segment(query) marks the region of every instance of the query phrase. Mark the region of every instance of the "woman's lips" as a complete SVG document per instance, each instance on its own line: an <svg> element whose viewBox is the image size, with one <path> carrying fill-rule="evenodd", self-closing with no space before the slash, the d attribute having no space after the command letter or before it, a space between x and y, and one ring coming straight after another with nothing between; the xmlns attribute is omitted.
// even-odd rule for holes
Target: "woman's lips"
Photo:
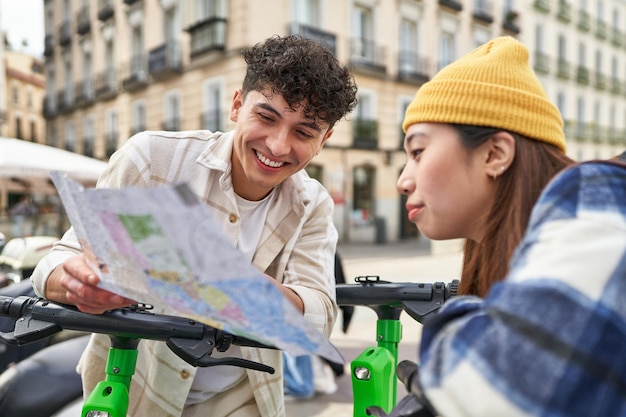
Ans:
<svg viewBox="0 0 626 417"><path fill-rule="evenodd" d="M424 206L408 205L405 207L407 208L408 216L409 221L414 222L415 222L416 218Z"/></svg>

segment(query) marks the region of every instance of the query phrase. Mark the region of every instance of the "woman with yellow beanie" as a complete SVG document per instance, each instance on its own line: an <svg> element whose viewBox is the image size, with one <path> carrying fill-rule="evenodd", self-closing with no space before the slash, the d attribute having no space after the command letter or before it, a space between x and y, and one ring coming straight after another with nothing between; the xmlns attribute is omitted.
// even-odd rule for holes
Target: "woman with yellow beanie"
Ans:
<svg viewBox="0 0 626 417"><path fill-rule="evenodd" d="M410 390L414 397L405 398L390 415L401 415L403 405L418 401L436 415L446 417L587 417L626 416L626 238L626 151L621 157L622 161L588 161L573 165L564 154L565 145L558 111L550 105L539 83L528 66L528 50L512 38L497 38L447 67L421 88L407 112L404 127L408 161L397 186L407 197L408 216L427 236L437 239L465 237L468 241L462 283L466 295L449 299L436 315L424 322L419 350L419 371L410 376Z"/></svg>
<svg viewBox="0 0 626 417"><path fill-rule="evenodd" d="M509 261L526 228L530 213L541 191L552 177L573 161L565 155L565 141L561 113L551 102L528 62L528 49L512 37L499 37L483 45L444 68L420 88L406 111L402 127L406 134L404 144L407 162L397 182L398 191L406 195L409 220L415 224L425 236L436 240L466 238L460 293L484 296L492 284L506 277Z"/></svg>

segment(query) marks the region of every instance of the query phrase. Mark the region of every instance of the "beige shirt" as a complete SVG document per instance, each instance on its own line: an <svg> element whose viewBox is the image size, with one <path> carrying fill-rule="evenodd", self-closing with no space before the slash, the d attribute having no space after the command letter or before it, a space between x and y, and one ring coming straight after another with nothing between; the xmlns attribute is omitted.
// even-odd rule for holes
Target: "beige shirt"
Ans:
<svg viewBox="0 0 626 417"><path fill-rule="evenodd" d="M335 298L334 261L337 239L337 232L332 221L333 203L326 190L303 170L289 178L277 187L277 194L269 210L258 247L252 260L256 267L297 292L305 306L305 319L329 336L338 312ZM117 188L128 186L153 186L186 182L201 201L207 204L235 247L240 235L240 220L231 180L232 132L187 131L183 132L142 132L132 137L112 157L108 167L98 182L98 187ZM139 354L136 371L132 382L128 415L139 417L180 416L196 370L171 352L163 342L143 340L139 344ZM242 356L246 359L266 364L277 369L275 374L247 370L247 375L258 409L258 415L265 417L285 416L281 355L277 350L241 347ZM104 378L104 367L110 342L107 335L95 334L78 364L86 394L92 390L96 383ZM71 228L39 264L32 277L34 288L39 295L44 295L46 279L53 269L69 257L81 250ZM211 411L209 399L206 414L216 417ZM235 394L231 401L238 401Z"/></svg>

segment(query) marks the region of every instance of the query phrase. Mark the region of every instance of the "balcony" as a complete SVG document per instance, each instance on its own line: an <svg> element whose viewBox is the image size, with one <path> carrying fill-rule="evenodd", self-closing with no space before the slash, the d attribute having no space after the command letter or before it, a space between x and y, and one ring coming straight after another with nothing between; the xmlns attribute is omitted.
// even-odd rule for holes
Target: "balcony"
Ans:
<svg viewBox="0 0 626 417"><path fill-rule="evenodd" d="M566 80L570 79L571 74L571 70L570 63L566 60L562 58L558 60L557 65L557 77Z"/></svg>
<svg viewBox="0 0 626 417"><path fill-rule="evenodd" d="M60 25L59 30L59 45L62 46L66 46L70 44L71 40L71 28L70 21L65 21Z"/></svg>
<svg viewBox="0 0 626 417"><path fill-rule="evenodd" d="M93 136L87 136L83 138L83 155L90 157L94 157L94 140Z"/></svg>
<svg viewBox="0 0 626 417"><path fill-rule="evenodd" d="M594 85L597 90L602 91L606 90L608 82L607 81L607 76L600 72L595 73L595 78Z"/></svg>
<svg viewBox="0 0 626 417"><path fill-rule="evenodd" d="M510 10L505 13L502 25L503 29L507 31L512 33L519 34L521 29L517 23L518 15L518 11Z"/></svg>
<svg viewBox="0 0 626 417"><path fill-rule="evenodd" d="M580 31L584 32L588 32L590 29L590 17L589 13L585 10L579 10L578 15L578 22L577 27Z"/></svg>
<svg viewBox="0 0 626 417"><path fill-rule="evenodd" d="M610 89L611 93L616 94L620 94L622 90L622 84L618 78L614 76L615 77L611 77L611 87Z"/></svg>
<svg viewBox="0 0 626 417"><path fill-rule="evenodd" d="M615 27L613 27L612 31L612 35L611 37L613 45L617 47L621 47L624 43L624 32L622 32L619 28Z"/></svg>
<svg viewBox="0 0 626 417"><path fill-rule="evenodd" d="M93 80L89 78L83 80L78 82L75 86L75 101L77 106L87 106L92 104L95 100L95 93L94 89Z"/></svg>
<svg viewBox="0 0 626 417"><path fill-rule="evenodd" d="M336 55L336 35L333 33L325 31L316 27L294 22L290 26L290 34L299 34L306 38L315 40L321 43L325 43L329 48L334 55Z"/></svg>
<svg viewBox="0 0 626 417"><path fill-rule="evenodd" d="M546 74L549 72L549 59L548 55L543 52L539 51L535 51L535 60L534 67L535 71L539 73Z"/></svg>
<svg viewBox="0 0 626 417"><path fill-rule="evenodd" d="M607 35L607 23L600 19L599 18L596 22L596 33L595 31L596 38L601 39L606 39Z"/></svg>
<svg viewBox="0 0 626 417"><path fill-rule="evenodd" d="M371 119L354 118L352 125L353 127L353 147L357 149L378 149L378 124L377 120Z"/></svg>
<svg viewBox="0 0 626 417"><path fill-rule="evenodd" d="M211 51L224 51L226 48L227 18L214 16L195 23L186 29L190 36L190 47L191 45L190 56L193 58L197 56L202 55Z"/></svg>
<svg viewBox="0 0 626 417"><path fill-rule="evenodd" d="M43 115L45 119L51 119L57 115L57 109L55 97L55 93L44 96L42 105L42 109Z"/></svg>
<svg viewBox="0 0 626 417"><path fill-rule="evenodd" d="M67 113L73 110L74 104L74 98L73 89L69 88L57 91L56 105L57 103L57 112L61 114Z"/></svg>
<svg viewBox="0 0 626 417"><path fill-rule="evenodd" d="M45 57L48 57L53 55L54 51L54 36L50 34L49 34L45 36L44 41L44 51L43 53Z"/></svg>
<svg viewBox="0 0 626 417"><path fill-rule="evenodd" d="M104 22L113 17L114 15L114 0L98 0L98 11L97 16L100 21Z"/></svg>
<svg viewBox="0 0 626 417"><path fill-rule="evenodd" d="M179 43L175 41L169 41L150 51L148 58L148 70L150 75L154 78L160 80L168 78L174 75L179 75L182 71L182 64Z"/></svg>
<svg viewBox="0 0 626 417"><path fill-rule="evenodd" d="M181 127L180 118L178 117L169 117L171 118L164 119L162 123L162 130L167 131L179 131Z"/></svg>
<svg viewBox="0 0 626 417"><path fill-rule="evenodd" d="M201 128L207 130L214 132L219 131L223 131L225 126L223 122L224 118L224 112L220 109L213 109L215 110L204 111L200 116L201 120L200 121Z"/></svg>
<svg viewBox="0 0 626 417"><path fill-rule="evenodd" d="M578 84L583 85L588 85L590 80L589 71L586 67L582 66L578 66L576 72L576 80Z"/></svg>
<svg viewBox="0 0 626 417"><path fill-rule="evenodd" d="M117 149L118 142L118 138L119 136L117 131L108 131L105 135L105 142L106 140L105 149L105 154L106 158L110 158L112 155Z"/></svg>
<svg viewBox="0 0 626 417"><path fill-rule="evenodd" d="M564 23L568 23L571 21L572 17L571 6L568 1L564 0L560 0L559 2L557 14L557 19Z"/></svg>
<svg viewBox="0 0 626 417"><path fill-rule="evenodd" d="M130 62L125 65L122 69L123 73L122 74L123 81L122 82L122 86L125 90L130 92L137 91L144 88L148 85L148 75L145 55L141 54L132 57Z"/></svg>
<svg viewBox="0 0 626 417"><path fill-rule="evenodd" d="M492 9L492 4L485 0L475 0L474 7L472 15L475 20L488 24L490 24L494 21Z"/></svg>
<svg viewBox="0 0 626 417"><path fill-rule="evenodd" d="M463 6L461 2L453 0L439 0L438 3L439 5L453 10L458 12L462 10Z"/></svg>
<svg viewBox="0 0 626 417"><path fill-rule="evenodd" d="M404 50L399 52L398 73L398 80L409 82L421 85L430 79L428 67L428 61L426 57L419 56L417 52L406 50Z"/></svg>
<svg viewBox="0 0 626 417"><path fill-rule="evenodd" d="M543 13L549 13L550 11L550 0L534 0L533 5L536 10Z"/></svg>
<svg viewBox="0 0 626 417"><path fill-rule="evenodd" d="M77 15L77 26L76 30L79 35L84 35L90 32L91 28L90 20L89 15L89 4L85 4L87 5L82 6Z"/></svg>
<svg viewBox="0 0 626 417"><path fill-rule="evenodd" d="M97 100L108 100L114 98L118 93L117 73L114 68L109 68L104 71L100 73L96 76L95 95Z"/></svg>
<svg viewBox="0 0 626 417"><path fill-rule="evenodd" d="M384 74L386 70L384 55L384 48L372 41L370 41L360 38L353 38L351 43L350 66L354 69L359 69L380 74L380 73Z"/></svg>

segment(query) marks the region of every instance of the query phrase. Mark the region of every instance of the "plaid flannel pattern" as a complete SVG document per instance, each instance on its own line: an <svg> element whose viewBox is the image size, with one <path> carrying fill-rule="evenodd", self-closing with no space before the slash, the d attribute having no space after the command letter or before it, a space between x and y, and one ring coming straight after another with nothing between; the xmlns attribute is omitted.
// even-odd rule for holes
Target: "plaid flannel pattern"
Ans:
<svg viewBox="0 0 626 417"><path fill-rule="evenodd" d="M608 162L594 161L577 165L565 171L550 183L540 198L532 214L528 230L512 261L509 274L504 281L494 286L486 298L462 297L450 300L433 319L425 323L420 350L420 381L430 401L442 416L542 416L559 417L626 416L626 256L626 167Z"/></svg>

